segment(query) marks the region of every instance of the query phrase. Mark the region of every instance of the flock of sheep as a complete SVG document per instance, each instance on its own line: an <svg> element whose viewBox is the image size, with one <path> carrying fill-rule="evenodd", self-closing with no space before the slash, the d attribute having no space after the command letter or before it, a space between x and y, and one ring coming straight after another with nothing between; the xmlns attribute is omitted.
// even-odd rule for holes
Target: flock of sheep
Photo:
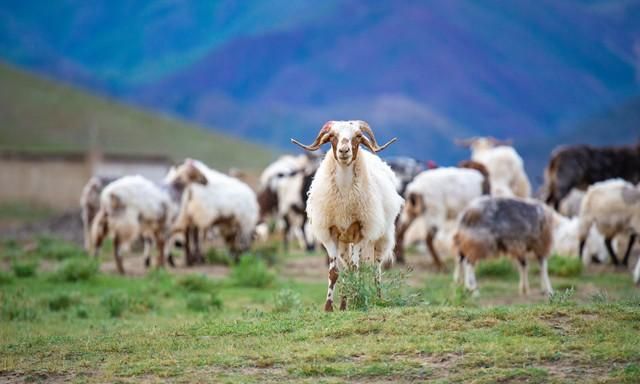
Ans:
<svg viewBox="0 0 640 384"><path fill-rule="evenodd" d="M565 147L555 151L547 168L540 201L531 197L531 187L520 156L510 144L490 138L477 138L457 143L471 148L471 158L455 167L428 167L410 158L389 158L386 163L377 154L396 140L379 145L371 128L365 121L329 121L322 127L313 143L306 145L292 139L293 143L305 149L306 155L281 157L262 172L257 194L241 180L216 171L197 160L188 159L170 170L160 185L139 176L126 176L113 181L93 177L83 189L81 201L86 249L96 255L105 236L112 235L116 265L120 273L124 273L121 253L141 238L145 248L145 265L150 265L151 246L157 247L157 265L163 266L166 258L173 265L172 248L179 240L183 245L187 265L203 262L201 243L207 236L222 240L235 259L255 242L264 241L274 224L282 231L286 248L290 239L298 240L301 247L312 250L318 242L328 254L329 273L325 311L333 311L334 291L341 269L358 267L361 260L376 263L378 288L382 268L394 261L404 263L404 248L410 244L424 242L436 266L443 267L441 253L453 256L457 262L454 278L474 293L478 293L474 270L477 261L504 253L516 261L520 274L520 292L526 294L529 290L527 275L528 260L533 256L540 264L542 291L551 295L552 290L547 271L547 260L550 254L578 254L584 262L611 260L613 264L626 266L640 226L640 168L640 145L619 148ZM326 155L318 156L314 153L328 142L331 146ZM633 273L634 281L640 284L640 265L638 261ZM344 309L347 304L343 296L339 308Z"/></svg>

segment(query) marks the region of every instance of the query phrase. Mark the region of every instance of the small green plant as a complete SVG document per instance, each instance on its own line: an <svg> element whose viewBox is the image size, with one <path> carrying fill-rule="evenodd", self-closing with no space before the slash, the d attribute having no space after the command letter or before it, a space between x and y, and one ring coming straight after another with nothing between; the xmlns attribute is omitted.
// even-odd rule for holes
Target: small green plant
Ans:
<svg viewBox="0 0 640 384"><path fill-rule="evenodd" d="M82 306L80 306L76 308L76 315L78 318L85 319L89 317L89 313L86 307Z"/></svg>
<svg viewBox="0 0 640 384"><path fill-rule="evenodd" d="M277 262L278 249L279 245L277 242L276 244L270 243L272 244L266 243L268 244L262 244L254 247L252 250L253 255L257 258L265 261L268 266L274 266Z"/></svg>
<svg viewBox="0 0 640 384"><path fill-rule="evenodd" d="M0 318L4 320L13 321L32 321L38 318L38 313L35 307L31 301L20 293L15 294L17 295L8 296L0 295Z"/></svg>
<svg viewBox="0 0 640 384"><path fill-rule="evenodd" d="M567 305L571 303L571 300L575 293L575 291L573 287L561 291L557 291L552 294L549 298L549 303L553 305Z"/></svg>
<svg viewBox="0 0 640 384"><path fill-rule="evenodd" d="M231 279L237 286L261 288L269 286L274 280L274 275L269 271L265 262L250 254L246 254L241 257L239 263L231 269Z"/></svg>
<svg viewBox="0 0 640 384"><path fill-rule="evenodd" d="M566 257L557 255L554 255L549 258L548 265L548 270L551 275L562 277L576 277L581 275L583 266L582 262L577 258Z"/></svg>
<svg viewBox="0 0 640 384"><path fill-rule="evenodd" d="M362 264L359 269L348 270L341 273L339 279L339 290L336 296L335 302L340 302L342 297L346 297L348 309L365 311L375 306L387 307L394 306L406 306L418 304L419 298L418 294L409 294L406 280L410 271L403 272L393 271L383 273L380 286L377 286L375 280L377 271L377 267L369 264Z"/></svg>
<svg viewBox="0 0 640 384"><path fill-rule="evenodd" d="M299 310L301 307L301 302L300 295L296 292L288 288L286 288L281 290L274 295L274 307L273 312L286 313Z"/></svg>
<svg viewBox="0 0 640 384"><path fill-rule="evenodd" d="M612 300L606 290L598 290L596 293L591 296L591 299L594 303L599 304L606 304L608 303Z"/></svg>
<svg viewBox="0 0 640 384"><path fill-rule="evenodd" d="M56 270L53 276L54 280L59 281L69 282L86 281L98 274L99 268L99 262L94 259L86 257L79 258L73 258L65 260Z"/></svg>
<svg viewBox="0 0 640 384"><path fill-rule="evenodd" d="M31 277L35 276L38 266L38 261L22 261L17 258L13 260L11 267L16 277L20 278L24 278Z"/></svg>
<svg viewBox="0 0 640 384"><path fill-rule="evenodd" d="M5 271L0 271L0 285L2 285L11 284L14 280L14 279L13 275Z"/></svg>
<svg viewBox="0 0 640 384"><path fill-rule="evenodd" d="M47 236L38 237L36 249L37 254L47 259L60 261L71 258L76 258L87 257L86 252L80 247L72 243L62 240Z"/></svg>
<svg viewBox="0 0 640 384"><path fill-rule="evenodd" d="M51 311L59 311L67 309L77 302L77 299L72 297L65 293L61 293L52 296L47 300L48 306Z"/></svg>
<svg viewBox="0 0 640 384"><path fill-rule="evenodd" d="M216 290L216 285L212 280L201 274L189 274L179 277L176 281L177 285L183 288L188 291L193 292L211 292Z"/></svg>
<svg viewBox="0 0 640 384"><path fill-rule="evenodd" d="M192 311L199 312L210 312L216 310L222 309L222 302L216 293L210 293L206 294L202 293L194 293L187 296L186 303L187 308Z"/></svg>
<svg viewBox="0 0 640 384"><path fill-rule="evenodd" d="M516 272L512 263L509 259L502 257L504 258L484 260L479 263L476 268L476 273L477 277L493 277L497 278L512 277L516 277Z"/></svg>
<svg viewBox="0 0 640 384"><path fill-rule="evenodd" d="M120 317L129 306L129 301L127 296L123 292L113 291L104 295L101 301L101 303L105 308L111 317Z"/></svg>
<svg viewBox="0 0 640 384"><path fill-rule="evenodd" d="M232 264L232 260L228 253L219 250L215 248L211 248L205 253L205 258L208 263L215 265L221 265L228 266Z"/></svg>

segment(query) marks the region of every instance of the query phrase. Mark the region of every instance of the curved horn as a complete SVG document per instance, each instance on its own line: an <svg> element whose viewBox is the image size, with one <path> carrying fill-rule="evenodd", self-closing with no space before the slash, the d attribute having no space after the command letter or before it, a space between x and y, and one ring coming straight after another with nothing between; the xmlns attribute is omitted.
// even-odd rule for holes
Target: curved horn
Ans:
<svg viewBox="0 0 640 384"><path fill-rule="evenodd" d="M365 137L363 143L368 149L375 153L379 152L383 150L396 141L397 141L397 137L392 139L383 145L379 146L371 129L367 122L360 120L359 125L360 130L364 132L368 137L369 135L370 140Z"/></svg>
<svg viewBox="0 0 640 384"><path fill-rule="evenodd" d="M297 145L308 151L316 151L324 144L328 141L328 134L331 128L333 121L327 121L324 125L318 134L316 138L313 143L309 145L305 145L296 140L292 138L291 141L292 143Z"/></svg>

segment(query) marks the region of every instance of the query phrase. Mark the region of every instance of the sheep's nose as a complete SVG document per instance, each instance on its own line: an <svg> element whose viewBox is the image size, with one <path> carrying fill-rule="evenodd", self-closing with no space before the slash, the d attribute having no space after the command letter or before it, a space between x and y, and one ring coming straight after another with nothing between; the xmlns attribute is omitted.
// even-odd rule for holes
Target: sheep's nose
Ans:
<svg viewBox="0 0 640 384"><path fill-rule="evenodd" d="M344 154L348 153L349 149L348 147L343 147L339 149L339 153Z"/></svg>

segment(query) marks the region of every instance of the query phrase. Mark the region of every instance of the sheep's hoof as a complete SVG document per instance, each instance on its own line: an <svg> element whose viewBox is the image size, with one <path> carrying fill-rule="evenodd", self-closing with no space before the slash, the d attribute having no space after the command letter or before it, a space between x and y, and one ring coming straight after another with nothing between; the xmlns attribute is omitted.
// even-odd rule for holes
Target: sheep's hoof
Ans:
<svg viewBox="0 0 640 384"><path fill-rule="evenodd" d="M325 312L333 312L333 307L332 302L331 300L327 300L324 307Z"/></svg>
<svg viewBox="0 0 640 384"><path fill-rule="evenodd" d="M168 262L171 267L174 268L176 267L176 265L174 261L173 256L172 254L169 254L168 258Z"/></svg>
<svg viewBox="0 0 640 384"><path fill-rule="evenodd" d="M146 268L149 268L150 266L150 258L148 257L146 258L145 259L144 264Z"/></svg>

